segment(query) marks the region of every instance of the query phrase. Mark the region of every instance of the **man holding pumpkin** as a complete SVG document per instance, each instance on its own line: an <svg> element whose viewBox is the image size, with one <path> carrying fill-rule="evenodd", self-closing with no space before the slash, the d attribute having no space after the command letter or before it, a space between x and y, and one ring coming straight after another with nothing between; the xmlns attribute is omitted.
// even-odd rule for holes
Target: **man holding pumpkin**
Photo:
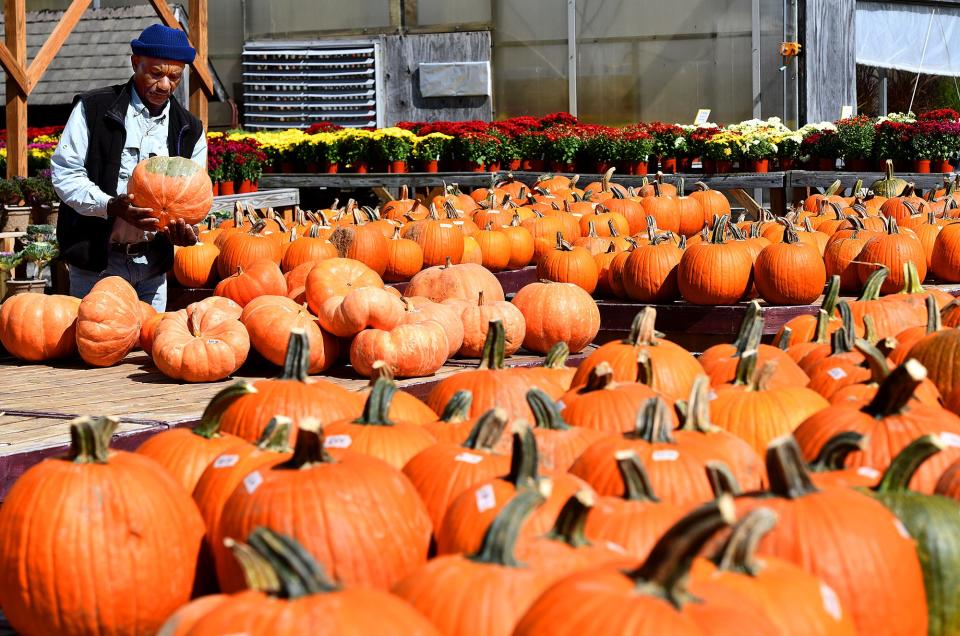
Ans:
<svg viewBox="0 0 960 636"><path fill-rule="evenodd" d="M207 143L202 123L177 101L173 94L182 79L184 69L196 55L183 31L154 23L131 42L133 77L125 84L98 89L76 97L72 111L52 159L51 178L61 203L57 232L61 253L69 268L71 296L83 297L100 278L113 275L124 277L136 290L140 299L162 312L166 305L166 273L172 264L173 245L186 246L197 242L196 230L181 219L161 229L153 210L137 206L133 196L127 194L127 183L137 163L152 156L178 156L189 158L206 168Z"/></svg>

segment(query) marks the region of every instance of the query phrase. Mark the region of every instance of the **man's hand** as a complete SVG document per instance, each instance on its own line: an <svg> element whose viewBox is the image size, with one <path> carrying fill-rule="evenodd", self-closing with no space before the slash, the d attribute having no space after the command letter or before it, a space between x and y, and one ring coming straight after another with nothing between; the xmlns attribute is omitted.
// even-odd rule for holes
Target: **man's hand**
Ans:
<svg viewBox="0 0 960 636"><path fill-rule="evenodd" d="M178 246L185 247L194 245L198 240L198 236L194 227L186 223L182 218L178 218L159 231L160 234L165 234L173 245Z"/></svg>
<svg viewBox="0 0 960 636"><path fill-rule="evenodd" d="M122 219L137 228L146 231L157 231L159 222L152 209L133 206L134 195L123 194L109 200L107 207L107 211L108 215Z"/></svg>

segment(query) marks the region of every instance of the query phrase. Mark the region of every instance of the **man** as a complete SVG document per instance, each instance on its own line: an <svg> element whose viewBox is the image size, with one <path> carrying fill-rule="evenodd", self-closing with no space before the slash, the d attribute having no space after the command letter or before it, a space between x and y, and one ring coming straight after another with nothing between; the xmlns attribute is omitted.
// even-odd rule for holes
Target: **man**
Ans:
<svg viewBox="0 0 960 636"><path fill-rule="evenodd" d="M52 160L51 174L54 187L61 201L57 232L61 253L69 268L70 294L82 298L100 278L113 275L124 277L135 288L140 299L162 312L166 305L166 273L172 264L173 245L186 246L197 242L196 230L181 219L160 230L152 209L137 206L134 197L127 194L127 183L137 163L154 155L187 157L206 167L207 142L201 122L176 101L173 94L181 80L185 65L193 61L196 54L183 31L154 23L131 42L133 77L125 84L100 89L78 96Z"/></svg>

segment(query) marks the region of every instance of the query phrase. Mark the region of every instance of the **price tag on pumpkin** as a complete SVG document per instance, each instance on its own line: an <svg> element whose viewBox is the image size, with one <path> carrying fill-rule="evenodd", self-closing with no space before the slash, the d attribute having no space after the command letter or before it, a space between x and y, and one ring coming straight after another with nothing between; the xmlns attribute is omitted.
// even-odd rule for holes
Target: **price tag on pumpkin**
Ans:
<svg viewBox="0 0 960 636"><path fill-rule="evenodd" d="M830 368L826 373L833 379L838 381L848 376L843 369L839 368Z"/></svg>
<svg viewBox="0 0 960 636"><path fill-rule="evenodd" d="M239 460L239 456L235 454L225 454L216 458L216 459L213 463L213 468L222 468L231 467L237 464Z"/></svg>
<svg viewBox="0 0 960 636"><path fill-rule="evenodd" d="M455 456L455 461L472 464L478 464L483 460L483 456L471 453L466 452L462 452Z"/></svg>
<svg viewBox="0 0 960 636"><path fill-rule="evenodd" d="M652 460L656 462L667 461L676 461L679 457L679 452L675 450L668 449L666 450L657 450L652 453Z"/></svg>
<svg viewBox="0 0 960 636"><path fill-rule="evenodd" d="M821 582L820 586L820 590L824 608L828 614L838 621L842 620L842 609L839 598L834 590L826 584Z"/></svg>
<svg viewBox="0 0 960 636"><path fill-rule="evenodd" d="M853 107L850 105L843 105L841 109L840 119L844 119L852 117L853 112Z"/></svg>
<svg viewBox="0 0 960 636"><path fill-rule="evenodd" d="M247 475L243 480L243 484L248 494L253 494L258 487L263 483L263 478L259 471L255 471Z"/></svg>
<svg viewBox="0 0 960 636"><path fill-rule="evenodd" d="M324 448L349 448L352 444L352 439L350 435L344 434L334 435L324 438Z"/></svg>
<svg viewBox="0 0 960 636"><path fill-rule="evenodd" d="M492 509L496 506L496 500L493 488L492 486L488 484L480 488L476 491L475 496L478 511L483 512Z"/></svg>
<svg viewBox="0 0 960 636"><path fill-rule="evenodd" d="M707 123L712 109L699 109L695 117L694 124L699 126Z"/></svg>

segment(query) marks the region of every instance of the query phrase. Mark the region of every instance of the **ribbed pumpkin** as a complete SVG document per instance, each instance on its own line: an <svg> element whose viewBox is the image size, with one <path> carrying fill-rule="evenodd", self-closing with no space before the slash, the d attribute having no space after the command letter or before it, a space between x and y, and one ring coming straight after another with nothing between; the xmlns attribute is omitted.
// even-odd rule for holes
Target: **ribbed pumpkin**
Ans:
<svg viewBox="0 0 960 636"><path fill-rule="evenodd" d="M692 592L697 593L697 582L706 581L727 587L759 605L776 625L778 634L785 636L855 636L856 632L850 613L840 603L833 589L816 577L784 559L767 555L760 559L756 554L757 545L777 524L777 515L768 508L756 508L739 519L726 540L709 559L699 559L694 566Z"/></svg>
<svg viewBox="0 0 960 636"><path fill-rule="evenodd" d="M211 288L219 278L217 263L220 251L212 242L199 242L191 246L181 247L175 250L172 270L178 283L185 288Z"/></svg>
<svg viewBox="0 0 960 636"><path fill-rule="evenodd" d="M881 267L885 267L890 271L880 290L880 294L889 294L900 290L907 282L902 273L905 264L912 263L917 269L921 281L926 275L926 254L920 241L911 230L899 228L895 219L891 217L886 220L886 233L868 240L858 257L858 276L861 283L866 283L868 276Z"/></svg>
<svg viewBox="0 0 960 636"><path fill-rule="evenodd" d="M460 444L469 436L474 426L476 418L471 417L470 412L472 401L472 393L468 390L460 390L455 393L443 408L439 416L432 421L422 423L423 427L434 436L438 443L447 443Z"/></svg>
<svg viewBox="0 0 960 636"><path fill-rule="evenodd" d="M726 197L722 192L715 190L711 190L707 184L703 182L698 182L694 184L696 189L690 195L691 198L698 200L702 208L704 217L706 224L712 224L712 219L731 214L730 204Z"/></svg>
<svg viewBox="0 0 960 636"><path fill-rule="evenodd" d="M776 371L776 361L767 362L757 370L757 351L747 351L740 357L734 382L730 384L715 386L717 396L711 403L712 419L713 423L750 443L758 454L763 453L770 441L779 436L792 431L810 415L829 407L829 402L812 390L801 386L786 386L775 388L769 387L769 379Z"/></svg>
<svg viewBox="0 0 960 636"><path fill-rule="evenodd" d="M757 257L754 267L754 280L760 296L769 303L783 305L803 305L811 303L821 295L826 281L826 272L821 255L814 246L800 242L795 231L791 228L786 229L782 242L772 244L764 248Z"/></svg>
<svg viewBox="0 0 960 636"><path fill-rule="evenodd" d="M546 471L567 471L581 453L593 443L606 436L603 432L593 429L571 425L565 421L559 411L559 406L548 395L538 388L534 387L527 392L526 398L534 417L532 424L534 435L537 441L540 466Z"/></svg>
<svg viewBox="0 0 960 636"><path fill-rule="evenodd" d="M495 447L502 436L507 423L508 415L503 409L496 408L489 411L476 420L468 434L457 440L442 440L414 455L404 466L402 470L420 494L433 524L434 531L438 530L449 504L467 487L493 478L510 470L510 455L496 452ZM424 427L430 432L437 429ZM455 428L449 422L447 428Z"/></svg>
<svg viewBox="0 0 960 636"><path fill-rule="evenodd" d="M225 379L237 371L246 360L250 346L249 336L246 329L235 315L224 311L211 304L195 303L182 310L172 313L157 325L151 349L151 356L158 369L168 377L188 382L212 382ZM269 262L270 268L276 266Z"/></svg>
<svg viewBox="0 0 960 636"><path fill-rule="evenodd" d="M285 296L259 296L244 307L240 319L247 329L251 344L258 353L274 365L282 366L285 359L291 330L300 329L304 331L309 343L309 360L307 372L312 374L319 373L330 367L337 361L342 345L339 340L322 329L316 318L301 305Z"/></svg>
<svg viewBox="0 0 960 636"><path fill-rule="evenodd" d="M957 633L960 628L960 611L952 603L953 593L960 585L960 504L946 497L915 492L908 486L915 472L927 459L941 451L946 445L937 435L926 435L913 441L895 457L879 482L870 494L890 510L904 526L916 543L924 578L929 620L928 634L948 635Z"/></svg>
<svg viewBox="0 0 960 636"><path fill-rule="evenodd" d="M515 213L512 218L510 223L502 229L503 234L509 239L510 245L510 256L507 264L506 269L518 269L529 265L534 256L535 245L533 236L529 230L521 225L522 222L519 215Z"/></svg>
<svg viewBox="0 0 960 636"><path fill-rule="evenodd" d="M680 222L677 232L683 236L690 237L700 232L707 223L708 219L705 215L703 206L701 203L701 197L686 196L684 189L684 181L681 177L678 181L676 200L676 204L679 212ZM712 214L708 218L712 218Z"/></svg>
<svg viewBox="0 0 960 636"><path fill-rule="evenodd" d="M571 352L577 353L593 341L599 331L600 315L596 302L583 288L573 283L535 282L521 288L512 301L524 316L526 327L523 345L528 350L545 354L558 342L565 342ZM563 316L564 320L557 320L557 316Z"/></svg>
<svg viewBox="0 0 960 636"><path fill-rule="evenodd" d="M339 257L353 259L364 263L382 277L386 269L388 260L388 241L379 228L368 224L351 224L338 227L331 235L329 240L335 248Z"/></svg>
<svg viewBox="0 0 960 636"><path fill-rule="evenodd" d="M668 235L653 235L648 242L638 244L624 262L621 278L625 294L632 300L655 303L676 300L679 296L677 277L678 267L684 251L671 240Z"/></svg>
<svg viewBox="0 0 960 636"><path fill-rule="evenodd" d="M726 242L724 237L729 219L722 216L714 226L711 241L688 246L681 259L678 268L678 284L680 292L684 299L694 304L717 305L727 305L736 303L749 292L752 281L752 260L749 252L745 246L737 242Z"/></svg>
<svg viewBox="0 0 960 636"><path fill-rule="evenodd" d="M138 343L141 324L141 312L136 292L126 280L118 276L109 276L98 281L79 304L76 325L76 345L81 358L89 364L100 367L109 367L121 361Z"/></svg>
<svg viewBox="0 0 960 636"><path fill-rule="evenodd" d="M441 220L434 206L431 206L429 214L426 218L408 223L403 232L403 237L418 243L422 249L424 266L431 267L442 265L449 262L455 264L460 264L464 249L464 232L448 220Z"/></svg>
<svg viewBox="0 0 960 636"><path fill-rule="evenodd" d="M558 232L554 249L544 254L537 264L537 277L542 280L546 280L560 283L571 283L577 285L591 295L596 288L599 272L597 265L591 254L586 248L573 246L564 240L562 234Z"/></svg>
<svg viewBox="0 0 960 636"><path fill-rule="evenodd" d="M413 486L398 470L373 457L347 449L337 450L334 457L325 450L322 430L317 418L301 421L293 456L286 462L250 473L225 503L216 537L213 543L219 581L224 592L242 588L242 577L222 542L227 537L246 536L252 528L263 525L288 533L299 541L344 584L387 588L426 561L431 529L430 519ZM301 493L296 497L280 496L291 491Z"/></svg>
<svg viewBox="0 0 960 636"><path fill-rule="evenodd" d="M250 441L258 440L271 419L279 413L292 419L290 434L292 440L296 435L296 428L301 421L319 419L326 422L353 416L361 412L363 403L362 398L338 385L320 379L308 378L307 372L309 365L309 341L303 329L295 328L290 331L288 344L282 372L278 378L254 381L255 392L238 400L227 409L221 421L221 430Z"/></svg>
<svg viewBox="0 0 960 636"><path fill-rule="evenodd" d="M229 298L242 307L253 300L264 295L284 295L287 291L287 285L282 273L276 263L267 259L262 259L251 262L245 266L238 266L233 274L225 277L217 285L214 290L215 295Z"/></svg>
<svg viewBox="0 0 960 636"><path fill-rule="evenodd" d="M696 377L704 372L702 366L690 353L678 345L655 335L656 311L653 307L646 307L635 316L628 337L623 340L610 342L600 346L579 365L571 383L572 387L583 386L594 367L605 361L611 365L616 381L635 381L638 376L637 356L641 351L646 352L651 361L653 376L650 381L650 387L675 400L684 399L689 395Z"/></svg>
<svg viewBox="0 0 960 636"><path fill-rule="evenodd" d="M247 589L225 597L213 605L204 597L192 602L186 609L202 604L206 606L187 633L196 636L215 636L223 634L248 634L252 636L266 636L270 634L298 634L316 632L327 634L348 632L362 636L438 636L439 632L426 619L407 604L388 593L361 585L356 586L329 579L320 563L301 541L264 527L257 527L250 532L247 545L231 538L227 539L228 558L236 560ZM166 636L174 626L167 623L160 633ZM368 611L375 606L376 612Z"/></svg>
<svg viewBox="0 0 960 636"><path fill-rule="evenodd" d="M834 590L842 607L850 612L858 633L901 635L913 635L927 633L927 613L922 572L914 543L893 514L867 495L845 488L817 489L810 480L808 472L801 459L799 449L791 436L784 436L771 443L766 459L771 492L738 499L737 509L744 512L760 507L769 508L779 516L779 524L758 544L757 555L779 557L792 562L821 579ZM872 572L870 577L863 577L862 572Z"/></svg>
<svg viewBox="0 0 960 636"><path fill-rule="evenodd" d="M398 377L422 377L432 375L440 369L446 360L451 347L444 326L434 320L426 320L418 323L403 323L389 330L373 328L364 330L355 336L350 347L350 361L356 371L362 375L369 375L375 362L381 360L388 364L392 374Z"/></svg>
<svg viewBox="0 0 960 636"><path fill-rule="evenodd" d="M646 215L652 217L656 221L656 225L663 230L679 234L681 225L681 210L675 197L676 191L669 193L663 191L662 184L656 182L652 183L653 195L643 197L640 202Z"/></svg>
<svg viewBox="0 0 960 636"><path fill-rule="evenodd" d="M545 498L535 487L519 493L498 512L483 537L482 544L468 554L450 554L437 557L393 586L392 592L409 603L428 619L444 634L475 634L479 636L495 636L511 633L516 622L544 589L560 575L555 572L526 566L517 559L515 548L524 527L536 512L542 509Z"/></svg>
<svg viewBox="0 0 960 636"><path fill-rule="evenodd" d="M942 395L949 395L960 383L960 359L956 356L960 355L960 331L954 328L936 331L924 336L910 348L909 356L916 359L927 368L930 378L937 386Z"/></svg>
<svg viewBox="0 0 960 636"><path fill-rule="evenodd" d="M139 346L147 355L151 355L153 341L156 329L159 324L168 314L167 311L162 313L158 313L150 317L142 324L139 339Z"/></svg>
<svg viewBox="0 0 960 636"><path fill-rule="evenodd" d="M403 238L399 227L397 227L387 245L387 263L383 275L384 280L390 282L406 281L422 269L423 263L423 252L419 244L409 239Z"/></svg>
<svg viewBox="0 0 960 636"><path fill-rule="evenodd" d="M403 322L407 324L416 324L428 321L434 321L442 327L448 343L447 358L453 357L462 346L464 338L464 328L460 315L460 308L446 303L437 303L429 299L421 297L403 297L401 301L404 307L404 313Z"/></svg>
<svg viewBox="0 0 960 636"><path fill-rule="evenodd" d="M38 362L68 357L77 352L76 326L81 299L63 295L46 295L38 293L24 293L11 296L0 305L0 342L11 355L22 360Z"/></svg>
<svg viewBox="0 0 960 636"><path fill-rule="evenodd" d="M380 276L368 266L356 260L343 258L331 258L316 264L307 275L305 283L306 296L310 309L315 315L319 313L325 301L330 298L336 296L344 297L353 289L365 287L375 287L382 288L384 284Z"/></svg>
<svg viewBox="0 0 960 636"><path fill-rule="evenodd" d="M516 352L522 344L526 333L526 323L523 315L514 303L503 301L490 301L485 298L484 292L480 291L476 301L456 299L445 300L443 304L453 307L459 314L463 329L463 340L458 353L461 357L478 358L482 355L483 346L487 336L489 325L492 320L500 320L505 330L504 356L509 356Z"/></svg>
<svg viewBox="0 0 960 636"><path fill-rule="evenodd" d="M210 211L213 203L212 183L206 171L205 167L187 158L176 156L156 156L140 161L131 173L128 184L128 193L133 196L135 205L139 207L150 208L158 220L158 227L163 228L180 218L190 225L194 225L202 221Z"/></svg>
<svg viewBox="0 0 960 636"><path fill-rule="evenodd" d="M337 248L328 240L320 237L320 226L313 225L307 235L292 240L283 255L281 262L281 270L286 273L307 262L316 262L338 256Z"/></svg>
<svg viewBox="0 0 960 636"><path fill-rule="evenodd" d="M324 330L338 337L350 338L367 328L390 330L404 322L404 304L396 295L382 288L371 286L352 289L343 296L330 296L317 309L318 319Z"/></svg>
<svg viewBox="0 0 960 636"><path fill-rule="evenodd" d="M960 282L960 223L952 222L945 225L937 236L931 252L931 269L938 279L947 282Z"/></svg>
<svg viewBox="0 0 960 636"><path fill-rule="evenodd" d="M400 186L400 194L399 198L389 201L383 204L380 209L380 216L385 219L389 219L399 221L403 221L406 216L415 219L425 217L428 211L424 205L414 198L409 198L409 186L405 184Z"/></svg>
<svg viewBox="0 0 960 636"><path fill-rule="evenodd" d="M346 448L378 458L401 470L410 458L436 442L435 438L417 422L397 420L390 416L390 412L394 395L397 391L396 384L388 377L378 377L367 397L363 412L360 417L340 420L325 425L325 445L329 448Z"/></svg>
<svg viewBox="0 0 960 636"><path fill-rule="evenodd" d="M927 374L923 366L914 359L893 370L881 384L874 398L865 406L858 408L854 405L835 404L810 416L793 432L805 456L811 460L818 455L823 445L837 433L848 431L858 432L867 437L861 452L855 452L847 455L847 465L851 467L867 466L885 471L894 456L916 438L927 433L960 434L960 418L938 406L928 406L910 399ZM950 463L960 456L960 449L951 449L932 458L917 471L911 486L921 492L932 492L938 478Z"/></svg>
<svg viewBox="0 0 960 636"><path fill-rule="evenodd" d="M45 459L23 473L7 494L0 510L0 604L13 629L22 634L153 634L173 611L190 600L204 529L198 510L182 486L155 461L133 453L109 450L109 442L118 424L118 419L83 417L70 422L71 447L66 457ZM76 578L78 564L87 564L80 584Z"/></svg>
<svg viewBox="0 0 960 636"><path fill-rule="evenodd" d="M415 275L405 289L403 295L407 297L422 296L439 303L452 298L474 301L482 290L487 301L504 301L504 292L499 280L488 270L480 265L470 263L457 265L452 261L448 261L444 264L427 268Z"/></svg>
<svg viewBox="0 0 960 636"><path fill-rule="evenodd" d="M220 252L217 261L218 272L221 278L225 278L236 272L238 268L247 268L259 260L267 260L271 261L279 266L282 259L282 245L278 234L265 233L266 223L262 220L258 220L247 230L236 230L227 235L219 246Z"/></svg>

